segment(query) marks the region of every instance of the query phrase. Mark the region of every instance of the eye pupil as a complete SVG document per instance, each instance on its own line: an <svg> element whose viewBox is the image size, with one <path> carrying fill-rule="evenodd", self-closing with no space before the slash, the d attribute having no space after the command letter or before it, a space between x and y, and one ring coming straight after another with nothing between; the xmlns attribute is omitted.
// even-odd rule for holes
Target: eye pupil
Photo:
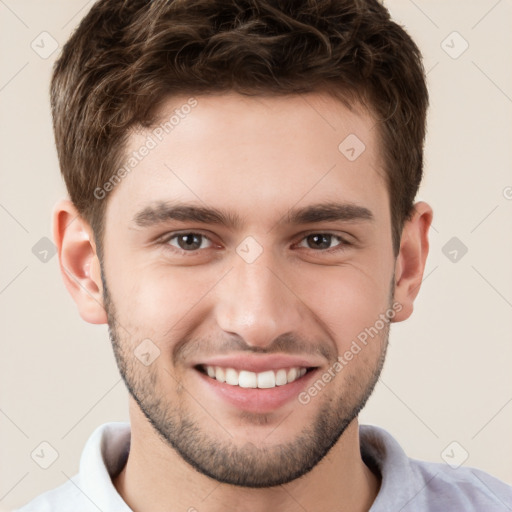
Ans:
<svg viewBox="0 0 512 512"><path fill-rule="evenodd" d="M191 233L186 234L178 236L178 243L180 247L185 250L196 249L200 248L201 244L201 236Z"/></svg>
<svg viewBox="0 0 512 512"><path fill-rule="evenodd" d="M315 235L310 235L306 238L308 238L308 243L312 244L312 245L317 247L315 248L325 249L329 248L331 244L331 239L332 235L324 234L313 234Z"/></svg>

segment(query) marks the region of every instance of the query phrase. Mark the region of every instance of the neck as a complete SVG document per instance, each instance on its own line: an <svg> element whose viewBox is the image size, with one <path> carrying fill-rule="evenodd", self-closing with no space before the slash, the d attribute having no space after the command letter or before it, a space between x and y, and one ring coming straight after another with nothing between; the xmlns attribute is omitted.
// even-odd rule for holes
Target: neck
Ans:
<svg viewBox="0 0 512 512"><path fill-rule="evenodd" d="M272 509L285 512L303 509L313 512L332 510L351 512L368 511L378 492L380 480L363 462L360 452L358 423L356 418L323 460L308 473L300 478L280 486L254 489L220 483L198 472L182 459L180 455L160 438L135 406L131 405L130 415L132 427L130 453L124 469L112 482L123 499L134 512L174 512L186 510L192 512L235 512L242 509L246 512L265 512Z"/></svg>

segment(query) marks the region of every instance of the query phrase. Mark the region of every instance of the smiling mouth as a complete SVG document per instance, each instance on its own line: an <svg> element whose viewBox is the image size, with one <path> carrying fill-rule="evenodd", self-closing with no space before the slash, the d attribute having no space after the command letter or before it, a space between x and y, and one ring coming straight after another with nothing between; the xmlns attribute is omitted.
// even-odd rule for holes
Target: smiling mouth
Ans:
<svg viewBox="0 0 512 512"><path fill-rule="evenodd" d="M203 365L197 365L195 368L212 379L230 385L245 388L253 388L268 389L289 384L299 379L309 372L314 370L314 367L296 367L284 368L273 370L268 370L261 372L254 372L246 370L237 370L233 368L217 366Z"/></svg>

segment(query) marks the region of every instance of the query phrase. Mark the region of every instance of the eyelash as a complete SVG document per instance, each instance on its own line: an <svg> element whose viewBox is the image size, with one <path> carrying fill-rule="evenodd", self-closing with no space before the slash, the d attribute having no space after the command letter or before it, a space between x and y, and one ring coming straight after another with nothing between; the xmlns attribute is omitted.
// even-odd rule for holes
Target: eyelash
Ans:
<svg viewBox="0 0 512 512"><path fill-rule="evenodd" d="M207 239L210 243L214 243L208 236L199 232L189 231L183 231L185 232L171 233L159 241L160 244L174 252L176 252L181 255L194 256L207 249L198 249L187 251L170 245L169 242L177 237L185 235L197 235L203 239ZM345 250L347 247L352 245L352 244L339 235L330 232L316 231L315 231L304 234L298 243L299 243L305 240L310 236L315 235L321 235L333 237L339 241L338 245L328 249L319 249L317 250L304 247L303 248L319 253L326 253L331 254L336 252Z"/></svg>

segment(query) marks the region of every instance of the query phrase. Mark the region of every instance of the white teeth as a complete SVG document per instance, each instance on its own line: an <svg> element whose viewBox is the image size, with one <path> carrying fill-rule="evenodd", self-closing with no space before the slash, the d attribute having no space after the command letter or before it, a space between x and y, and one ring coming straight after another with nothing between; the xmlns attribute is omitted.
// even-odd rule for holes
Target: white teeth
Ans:
<svg viewBox="0 0 512 512"><path fill-rule="evenodd" d="M257 380L258 388L272 388L276 386L276 380L274 371L270 370L268 371L262 372L257 374Z"/></svg>
<svg viewBox="0 0 512 512"><path fill-rule="evenodd" d="M239 380L238 384L240 387L249 388L254 388L258 387L257 384L257 376L254 372L244 371L240 371L238 379Z"/></svg>
<svg viewBox="0 0 512 512"><path fill-rule="evenodd" d="M288 382L292 382L296 379L298 375L298 371L297 368L290 368L287 373L287 380Z"/></svg>
<svg viewBox="0 0 512 512"><path fill-rule="evenodd" d="M215 367L215 379L220 382L225 382L225 373L223 368L219 367Z"/></svg>
<svg viewBox="0 0 512 512"><path fill-rule="evenodd" d="M227 368L225 372L225 381L227 384L234 385L238 385L239 383L238 374L235 370L231 368Z"/></svg>
<svg viewBox="0 0 512 512"><path fill-rule="evenodd" d="M276 376L275 381L276 385L279 386L287 384L287 372L285 369L281 369L276 372Z"/></svg>
<svg viewBox="0 0 512 512"><path fill-rule="evenodd" d="M232 368L226 368L208 365L204 367L208 376L215 379L220 382L235 386L239 386L245 388L256 388L267 389L288 384L305 375L308 370L304 367L295 367L287 369L269 370L258 373L245 370L238 371Z"/></svg>

